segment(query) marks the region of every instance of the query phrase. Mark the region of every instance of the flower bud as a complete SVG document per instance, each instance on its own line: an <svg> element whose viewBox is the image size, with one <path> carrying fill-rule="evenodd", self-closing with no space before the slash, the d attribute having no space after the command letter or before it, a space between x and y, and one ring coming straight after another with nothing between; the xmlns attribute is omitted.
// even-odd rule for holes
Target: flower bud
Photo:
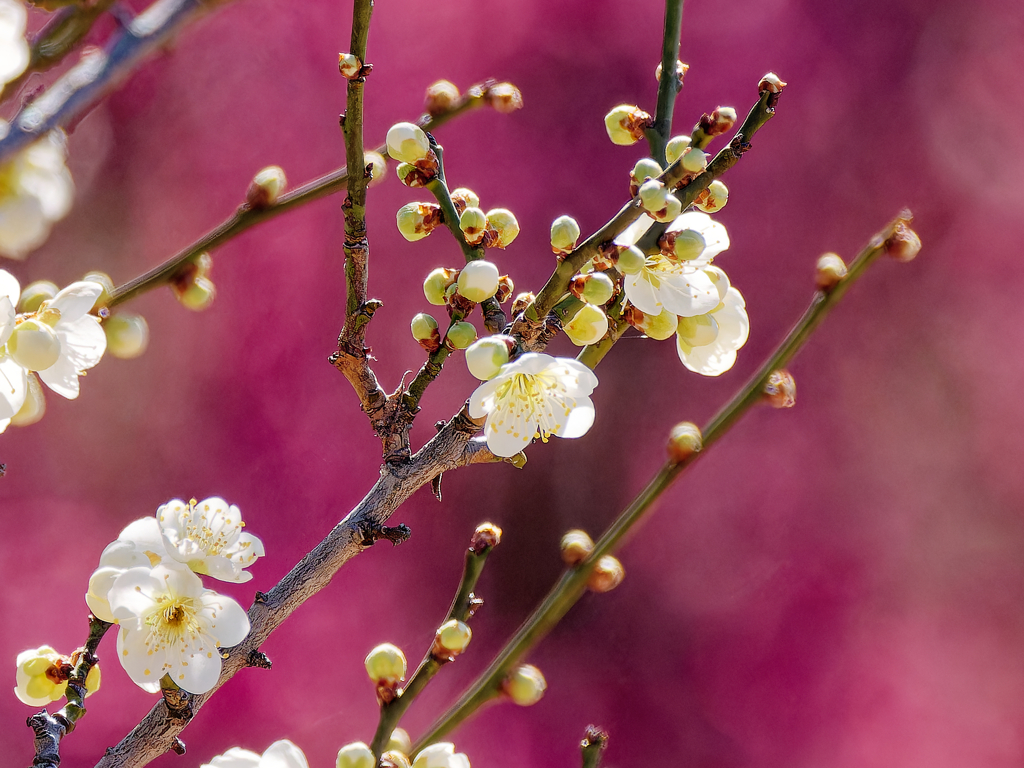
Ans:
<svg viewBox="0 0 1024 768"><path fill-rule="evenodd" d="M685 75L689 68L689 65L677 60L676 63L676 75L679 85L682 86ZM663 69L662 63L659 62L656 68L656 79L660 82Z"/></svg>
<svg viewBox="0 0 1024 768"><path fill-rule="evenodd" d="M578 565L590 555L594 547L594 543L590 536L583 530L573 529L564 534L560 543L561 557L564 563L570 566Z"/></svg>
<svg viewBox="0 0 1024 768"><path fill-rule="evenodd" d="M691 145L691 136L680 135L674 137L669 140L666 146L666 159L669 164L675 163Z"/></svg>
<svg viewBox="0 0 1024 768"><path fill-rule="evenodd" d="M600 308L591 304L584 304L576 313L570 321L563 325L563 329L574 345L582 347L597 343L607 334L609 326L608 318L604 311Z"/></svg>
<svg viewBox="0 0 1024 768"><path fill-rule="evenodd" d="M479 525L475 530L469 548L473 552L479 554L492 549L500 543L502 534L502 529L495 524L487 522Z"/></svg>
<svg viewBox="0 0 1024 768"><path fill-rule="evenodd" d="M706 242L703 236L695 230L688 229L665 232L659 240L659 246L664 254L669 260L679 262L691 261L698 258L704 253Z"/></svg>
<svg viewBox="0 0 1024 768"><path fill-rule="evenodd" d="M24 651L17 656L17 685L14 691L19 700L30 706L44 706L63 697L67 686L67 678L62 672L62 666L65 671L70 662L49 646L43 646L38 648Z"/></svg>
<svg viewBox="0 0 1024 768"><path fill-rule="evenodd" d="M704 114L695 128L695 133L702 134L706 138L700 145L705 146L712 137L725 133L733 127L737 118L736 110L732 108L719 106L711 115Z"/></svg>
<svg viewBox="0 0 1024 768"><path fill-rule="evenodd" d="M405 679L407 668L407 662L404 653L395 645L388 643L384 643L373 648L364 660L364 664L371 681L379 684L384 683L394 684Z"/></svg>
<svg viewBox="0 0 1024 768"><path fill-rule="evenodd" d="M431 315L424 313L419 313L412 318L411 325L411 331L414 339L429 352L436 351L440 345L440 336L437 322Z"/></svg>
<svg viewBox="0 0 1024 768"><path fill-rule="evenodd" d="M826 253L819 258L816 265L815 278L817 288L827 293L846 277L847 271L846 265L840 256L834 253Z"/></svg>
<svg viewBox="0 0 1024 768"><path fill-rule="evenodd" d="M459 222L460 228L463 232L467 243L471 245L477 245L482 241L486 233L488 222L486 214L479 207L467 207L461 214Z"/></svg>
<svg viewBox="0 0 1024 768"><path fill-rule="evenodd" d="M457 280L459 294L470 301L478 303L494 296L498 289L499 273L497 267L491 262L484 260L476 260L468 263L461 271ZM467 209L467 211L478 209Z"/></svg>
<svg viewBox="0 0 1024 768"><path fill-rule="evenodd" d="M213 260L210 252L202 252L193 258L192 265L197 275L207 277L213 267Z"/></svg>
<svg viewBox="0 0 1024 768"><path fill-rule="evenodd" d="M663 170L657 162L650 158L641 158L635 165L630 174L631 183L630 188L630 193L635 196L639 187L649 178L656 178L661 175Z"/></svg>
<svg viewBox="0 0 1024 768"><path fill-rule="evenodd" d="M629 323L650 338L657 340L664 340L676 333L679 318L667 309L663 309L658 315L653 315L644 313L635 307L630 305L625 311L624 316Z"/></svg>
<svg viewBox="0 0 1024 768"><path fill-rule="evenodd" d="M644 136L644 131L653 125L653 118L648 114L634 105L619 105L610 111L605 117L605 126L610 139L614 144L626 146L634 144Z"/></svg>
<svg viewBox="0 0 1024 768"><path fill-rule="evenodd" d="M520 90L514 84L504 82L491 86L485 93L485 99L489 105L501 114L508 114L523 107L523 98Z"/></svg>
<svg viewBox="0 0 1024 768"><path fill-rule="evenodd" d="M698 148L692 146L685 149L680 156L680 164L687 172L696 174L705 170L707 163L707 154Z"/></svg>
<svg viewBox="0 0 1024 768"><path fill-rule="evenodd" d="M557 254L567 254L574 249L581 234L581 230L576 220L566 215L557 218L551 225L551 244L553 252Z"/></svg>
<svg viewBox="0 0 1024 768"><path fill-rule="evenodd" d="M589 577L587 584L588 589L596 593L605 593L614 589L623 581L625 573L621 562L616 558L610 555L605 555L599 559Z"/></svg>
<svg viewBox="0 0 1024 768"><path fill-rule="evenodd" d="M411 188L418 188L425 187L434 177L436 173L426 171L416 165L404 162L400 162L396 167L395 172L401 183Z"/></svg>
<svg viewBox="0 0 1024 768"><path fill-rule="evenodd" d="M364 151L364 163L368 169L368 173L370 177L368 187L373 187L381 183L386 176L387 165L384 156L378 152L371 150Z"/></svg>
<svg viewBox="0 0 1024 768"><path fill-rule="evenodd" d="M650 180L640 186L638 193L642 207L651 217L660 222L669 222L676 218L681 212L681 202L660 181Z"/></svg>
<svg viewBox="0 0 1024 768"><path fill-rule="evenodd" d="M466 363L471 374L481 380L489 380L498 374L502 366L509 362L511 348L516 342L508 336L491 336L476 341L466 349Z"/></svg>
<svg viewBox="0 0 1024 768"><path fill-rule="evenodd" d="M420 127L408 122L401 122L392 126L387 132L386 139L387 150L389 155L400 162L412 164L427 157L431 150L428 138L425 133Z"/></svg>
<svg viewBox="0 0 1024 768"><path fill-rule="evenodd" d="M397 225L400 232L406 240L413 242L427 237L441 222L440 207L433 203L415 203L407 203L399 209L396 216Z"/></svg>
<svg viewBox="0 0 1024 768"><path fill-rule="evenodd" d="M376 768L376 760L374 754L367 744L360 742L356 742L344 746L339 750L336 760L336 768Z"/></svg>
<svg viewBox="0 0 1024 768"><path fill-rule="evenodd" d="M766 91L775 94L781 93L787 83L783 81L774 72L769 72L761 79L758 85L758 90L762 93Z"/></svg>
<svg viewBox="0 0 1024 768"><path fill-rule="evenodd" d="M396 750L404 754L408 754L411 751L412 745L411 739L405 729L397 726L392 733L385 747L386 751Z"/></svg>
<svg viewBox="0 0 1024 768"><path fill-rule="evenodd" d="M763 388L765 398L770 405L776 409L789 408L795 406L796 390L795 378L786 369L778 369L769 374Z"/></svg>
<svg viewBox="0 0 1024 768"><path fill-rule="evenodd" d="M500 303L505 303L511 296L515 288L514 283L509 275L503 275L499 277L498 289L495 295L495 299Z"/></svg>
<svg viewBox="0 0 1024 768"><path fill-rule="evenodd" d="M905 224L901 223L896 226L894 233L885 243L887 252L891 257L900 262L908 262L914 259L920 251L922 244L917 234Z"/></svg>
<svg viewBox="0 0 1024 768"><path fill-rule="evenodd" d="M682 422L674 426L670 434L667 448L669 459L675 463L680 463L693 454L700 452L702 448L702 436L699 428L691 422Z"/></svg>
<svg viewBox="0 0 1024 768"><path fill-rule="evenodd" d="M429 273L423 284L423 288L426 299L431 305L442 306L446 304L445 295L448 288L455 283L456 276L456 272L450 269L444 268L438 268Z"/></svg>
<svg viewBox="0 0 1024 768"><path fill-rule="evenodd" d="M494 228L498 236L495 246L503 249L513 242L520 232L520 226L515 216L510 210L503 208L490 209L486 214L486 219L490 226Z"/></svg>
<svg viewBox="0 0 1024 768"><path fill-rule="evenodd" d="M479 207L480 203L479 196L469 188L460 187L454 190L450 193L457 210L461 215L468 207Z"/></svg>
<svg viewBox="0 0 1024 768"><path fill-rule="evenodd" d="M517 315L521 313L531 304L535 301L536 297L532 292L522 292L516 296L512 304L511 311L513 315Z"/></svg>
<svg viewBox="0 0 1024 768"><path fill-rule="evenodd" d="M531 665L523 664L514 669L503 683L504 692L509 696L514 703L521 706L530 706L536 703L542 698L547 686L543 675L537 667Z"/></svg>
<svg viewBox="0 0 1024 768"><path fill-rule="evenodd" d="M411 768L411 764L409 759L404 752L397 750L389 750L381 755L380 768Z"/></svg>
<svg viewBox="0 0 1024 768"><path fill-rule="evenodd" d="M590 304L600 306L606 304L612 297L615 291L615 284L606 274L598 272L579 276L574 279L570 287L578 298Z"/></svg>
<svg viewBox="0 0 1024 768"><path fill-rule="evenodd" d="M48 301L53 299L60 288L54 282L43 280L31 283L23 289L18 302L18 311L22 313L31 313L38 310L43 301Z"/></svg>
<svg viewBox="0 0 1024 768"><path fill-rule="evenodd" d="M472 631L468 625L455 619L451 619L440 626L436 632L434 646L434 655L441 657L453 658L465 650L472 638Z"/></svg>
<svg viewBox="0 0 1024 768"><path fill-rule="evenodd" d="M29 318L17 324L7 343L7 349L12 358L21 366L31 371L47 370L57 362L61 353L61 343L52 327L38 318Z"/></svg>
<svg viewBox="0 0 1024 768"><path fill-rule="evenodd" d="M705 189L698 193L696 200L694 202L694 207L706 213L715 213L724 208L728 200L728 189L721 181L715 180Z"/></svg>
<svg viewBox="0 0 1024 768"><path fill-rule="evenodd" d="M149 338L148 324L141 315L125 312L121 312L106 319L103 326L107 341L107 351L114 356L121 359L130 359L140 356L147 349Z"/></svg>
<svg viewBox="0 0 1024 768"><path fill-rule="evenodd" d="M27 386L26 397L20 409L11 419L11 424L18 427L24 427L38 422L45 415L46 405L42 387L38 378L33 372L27 375Z"/></svg>
<svg viewBox="0 0 1024 768"><path fill-rule="evenodd" d="M460 97L459 89L450 81L442 79L433 83L425 91L424 109L430 116L436 117L448 111L457 102Z"/></svg>
<svg viewBox="0 0 1024 768"><path fill-rule="evenodd" d="M100 271L90 271L83 276L82 281L97 283L104 289L94 303L92 310L107 306L115 289L115 285L110 277L107 273Z"/></svg>
<svg viewBox="0 0 1024 768"><path fill-rule="evenodd" d="M203 311L211 306L215 297L216 290L212 280L197 274L191 281L187 281L183 284L176 283L171 285L179 302L188 309L195 311Z"/></svg>
<svg viewBox="0 0 1024 768"><path fill-rule="evenodd" d="M645 266L647 257L644 253L634 246L629 246L619 252L615 263L615 267L621 274L630 275L639 274Z"/></svg>
<svg viewBox="0 0 1024 768"><path fill-rule="evenodd" d="M360 59L352 53L339 53L339 71L342 76L350 80L355 79L360 76L363 65Z"/></svg>
<svg viewBox="0 0 1024 768"><path fill-rule="evenodd" d="M264 209L274 205L286 187L286 178L283 169L278 166L268 166L259 171L254 177L246 193L246 202L250 208L257 210Z"/></svg>
<svg viewBox="0 0 1024 768"><path fill-rule="evenodd" d="M475 326L468 322L463 321L453 324L449 329L446 336L446 345L452 349L467 349L477 338Z"/></svg>

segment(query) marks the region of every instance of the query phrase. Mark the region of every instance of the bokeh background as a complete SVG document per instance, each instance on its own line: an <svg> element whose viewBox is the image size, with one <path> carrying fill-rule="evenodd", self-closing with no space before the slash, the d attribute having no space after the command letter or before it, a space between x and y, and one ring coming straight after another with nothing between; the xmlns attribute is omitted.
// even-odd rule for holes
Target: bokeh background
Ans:
<svg viewBox="0 0 1024 768"><path fill-rule="evenodd" d="M738 1L686 4L681 56L692 65L675 114L681 132L720 103L748 111L761 75L775 69L789 84L775 117L726 179L732 199L719 215L734 243L719 261L746 297L753 331L733 372L706 380L682 369L671 343L626 339L598 369L597 422L587 438L534 446L527 467L480 466L445 475L442 504L422 489L392 519L412 526L413 538L396 550L381 544L356 559L266 642L274 670L241 672L182 734L189 752L161 757L154 765L195 767L234 745L261 751L279 737L295 740L315 766L331 766L339 745L372 736L377 708L361 660L372 645L392 640L418 659L453 594L470 532L485 519L505 528L478 590L485 598L468 652L438 678L404 721L414 736L472 679L558 577L558 537L570 526L601 532L660 464L666 431L678 420L705 421L752 372L808 303L815 257L832 249L848 258L906 204L926 248L914 263L879 262L850 293L792 365L800 393L794 411L753 411L679 482L621 554L628 578L613 594L586 597L529 657L548 676L549 693L532 709L495 704L453 734L476 768L576 765L578 742L588 722L610 730L609 767L651 765L870 768L1019 766L1024 759L1024 373L1021 243L1024 239L1024 12L1015 0ZM85 585L102 549L124 525L175 497L220 495L237 504L267 549L251 583L223 588L248 606L254 589L268 589L362 497L376 477L380 451L344 378L327 364L344 312L340 199L334 196L253 230L214 253L218 300L206 313L191 314L162 289L131 303L151 323L151 348L134 362L107 358L87 376L78 402L51 397L44 421L1 437L0 654L12 686L15 654L46 642L68 652L85 639ZM337 120L344 98L335 55L347 47L350 23L345 3L238 0L190 28L78 126L69 143L79 194L75 209L30 261L2 263L24 283L46 277L62 284L100 268L120 283L160 261L232 212L255 170L274 162L297 184L344 162ZM490 76L513 81L524 91L525 109L508 117L481 110L439 131L451 180L518 214L523 234L497 261L521 289L538 287L554 264L546 240L551 219L568 212L592 232L625 201L628 170L644 150L611 146L601 125L605 111L624 100L653 110L663 12L657 1L379 2L370 35L366 138L377 144L390 124L419 115L424 87L443 76L464 87ZM418 284L429 269L459 262L458 250L443 233L410 245L395 231L396 208L424 196L392 178L371 192L371 293L386 303L369 330L378 375L389 390L423 358L407 332L410 315L427 309ZM102 646L104 687L62 749L68 765L88 765L129 730L154 702L114 664L111 639ZM428 395L413 438L418 446L466 399L475 384L456 357ZM31 762L30 711L9 693L0 698L0 749L12 766Z"/></svg>

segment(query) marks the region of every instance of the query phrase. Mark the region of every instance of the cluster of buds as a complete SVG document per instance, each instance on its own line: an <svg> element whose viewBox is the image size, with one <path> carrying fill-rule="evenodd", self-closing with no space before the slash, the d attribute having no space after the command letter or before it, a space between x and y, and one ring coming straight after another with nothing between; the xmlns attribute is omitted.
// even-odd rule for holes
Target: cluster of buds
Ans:
<svg viewBox="0 0 1024 768"><path fill-rule="evenodd" d="M438 161L431 147L429 137L419 126L408 122L401 122L392 126L387 132L386 143L388 155L399 162L396 173L404 184L411 187L424 186L435 177L438 171Z"/></svg>
<svg viewBox="0 0 1024 768"><path fill-rule="evenodd" d="M424 295L428 302L436 306L447 306L450 313L456 308L464 311L472 308L473 304L485 301L493 297L500 302L507 301L515 287L508 275L500 275L498 269L492 262L482 259L469 262L460 270L448 268L438 268L429 273L423 284Z"/></svg>
<svg viewBox="0 0 1024 768"><path fill-rule="evenodd" d="M171 278L170 285L175 296L182 305L193 311L203 311L211 306L215 298L216 292L215 285L209 277L209 273L213 266L212 258L209 253L204 252L198 255L191 261L182 266L177 275Z"/></svg>

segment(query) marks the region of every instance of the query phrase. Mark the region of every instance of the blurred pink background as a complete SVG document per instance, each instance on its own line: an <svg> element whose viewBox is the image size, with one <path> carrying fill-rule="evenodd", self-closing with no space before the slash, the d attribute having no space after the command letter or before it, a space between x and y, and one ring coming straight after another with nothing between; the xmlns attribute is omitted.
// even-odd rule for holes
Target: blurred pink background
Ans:
<svg viewBox="0 0 1024 768"><path fill-rule="evenodd" d="M453 595L472 528L487 519L505 528L478 590L485 598L468 652L441 675L404 720L414 738L481 669L558 576L557 538L570 526L600 532L653 474L674 421L705 421L751 373L807 305L815 257L831 249L849 258L904 205L912 208L925 249L911 265L882 261L856 286L792 365L800 394L794 411L755 410L671 490L647 525L621 552L628 578L613 594L586 597L528 659L547 675L549 693L534 708L494 705L453 734L475 767L578 765L577 744L588 722L612 733L605 764L817 768L1019 766L1024 760L1024 361L1023 353L1024 12L1014 0L870 0L861 3L743 0L686 5L681 57L692 65L675 112L679 133L720 103L748 111L761 75L773 69L791 84L751 152L727 175L731 201L718 217L730 230L733 246L719 261L746 297L753 331L733 372L705 380L682 368L671 343L624 340L598 369L597 422L587 438L533 446L525 471L498 464L446 474L443 504L422 489L393 517L414 531L399 549L380 545L356 559L267 642L274 671L247 670L231 680L185 731L186 756L165 755L154 765L195 767L235 744L261 751L279 737L296 741L314 766L330 766L341 744L372 737L377 708L361 659L374 644L391 640L419 659ZM131 303L151 323L151 349L134 362L106 358L87 378L76 403L50 396L44 421L0 436L2 521L0 654L11 687L15 654L46 642L68 652L85 639L85 585L103 547L128 523L174 497L221 495L238 506L267 549L249 584L221 587L248 606L254 589L268 589L362 497L377 475L379 448L344 378L327 364L344 312L340 195L251 230L214 254L218 300L208 313L191 314L162 289ZM46 277L63 284L98 268L122 282L160 261L232 212L256 170L276 162L295 185L344 162L337 117L345 101L335 55L348 47L349 11L345 3L240 0L192 27L81 123L69 142L79 201L42 250L23 263L3 262L23 283ZM523 235L498 261L520 289L537 288L554 264L546 239L551 219L568 212L592 232L626 200L627 172L644 149L612 147L601 124L605 111L624 100L653 110L663 10L659 2L379 2L370 35L366 138L376 145L391 123L418 116L424 87L443 76L463 87L492 76L521 86L526 108L511 116L479 111L439 131L451 181L518 215ZM389 391L423 359L407 330L412 313L428 310L418 285L428 270L460 260L446 235L406 244L394 226L398 206L427 196L391 179L371 192L371 294L386 302L368 331L378 374ZM62 749L67 765L90 765L154 703L118 668L110 638L103 645L104 687ZM475 386L457 357L427 396L413 438L419 446ZM0 697L0 748L11 766L31 762L30 710L8 694Z"/></svg>

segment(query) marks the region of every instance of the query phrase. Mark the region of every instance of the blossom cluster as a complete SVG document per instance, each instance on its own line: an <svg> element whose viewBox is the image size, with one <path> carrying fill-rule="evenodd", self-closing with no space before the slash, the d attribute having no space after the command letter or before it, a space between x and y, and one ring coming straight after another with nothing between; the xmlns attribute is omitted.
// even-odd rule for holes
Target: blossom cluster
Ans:
<svg viewBox="0 0 1024 768"><path fill-rule="evenodd" d="M159 507L155 515L132 522L101 554L99 565L90 578L86 601L93 614L101 620L119 624L117 643L119 661L134 682L151 693L159 690L161 678L167 674L175 685L193 694L211 690L219 678L222 662L220 648L239 644L251 629L246 612L235 600L205 588L197 573L224 581L242 583L252 578L244 569L265 553L261 540L244 531L239 508L215 496L200 502L173 500Z"/></svg>
<svg viewBox="0 0 1024 768"><path fill-rule="evenodd" d="M430 745L419 751L411 761L407 754L411 746L407 734L401 729L397 729L383 754L380 765L395 768L470 768L469 758L463 753L456 753L453 743L443 742ZM287 739L273 742L262 755L246 749L235 747L203 764L200 768L310 768L302 749ZM362 742L355 742L341 747L336 760L336 768L376 768L378 762L369 746Z"/></svg>

